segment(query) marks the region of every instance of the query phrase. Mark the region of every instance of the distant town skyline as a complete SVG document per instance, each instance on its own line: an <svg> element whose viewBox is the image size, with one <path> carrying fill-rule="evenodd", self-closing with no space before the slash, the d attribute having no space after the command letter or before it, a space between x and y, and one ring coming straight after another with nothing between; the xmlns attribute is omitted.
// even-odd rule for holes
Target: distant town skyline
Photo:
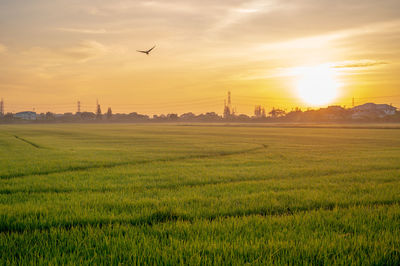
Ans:
<svg viewBox="0 0 400 266"><path fill-rule="evenodd" d="M400 105L400 0L353 0L345 1L309 0L197 1L191 0L151 1L137 0L97 1L93 0L71 1L62 0L58 1L42 0L35 1L5 0L0 3L0 97L4 98L6 112L34 110L39 113L49 111L57 113L76 112L76 101L82 101L82 111L95 112L97 98L105 112L109 106L116 112L136 112L146 114L223 112L223 104L227 91L232 91L232 103L240 113L252 114L256 105L288 109L313 107L317 108L332 105L351 106L353 96L358 104L373 102ZM158 47L147 56L135 51L148 49L154 46Z"/></svg>
<svg viewBox="0 0 400 266"><path fill-rule="evenodd" d="M156 112L153 110L157 110L157 105L160 104L163 111L167 106L173 106L174 103L169 102L161 103L156 103L145 108L142 103L136 106L134 104L128 105L118 106L105 105L98 101L97 99L94 105L85 104L78 100L75 104L60 104L62 105L53 104L43 105L38 108L38 105L33 104L31 108L21 108L21 106L8 106L4 103L4 99L1 99L0 105L3 114L10 113L15 113L28 111L32 111L38 114L50 112L56 114L86 112L96 113L98 111L97 107L102 107L103 114L107 113L107 109L110 108L114 110L113 113L129 114L134 112L151 116L156 115L176 114L181 115L187 113L199 114L212 112L221 115L225 114L227 103L227 98L223 100L218 100L219 104L215 107L211 107L207 110L197 112L189 109L191 105L195 106L202 105L209 106L208 104L204 104L204 100L214 104L215 100L207 99L200 99L196 101L180 102L184 103L178 110L183 110L176 112L172 111ZM268 112L274 109L281 109L288 112L298 109L303 111L308 110L317 110L321 108L336 106L340 106L344 108L351 108L355 106L371 103L389 105L397 109L399 108L391 103L364 101L364 98L358 99L352 98L350 104L346 105L337 105L333 104L324 106L312 107L299 107L299 106L288 108L283 108L277 105L277 106L257 104L247 104L253 108L250 112L241 112L236 105L232 104L228 106L238 114L253 115L256 109L262 108ZM138 109L152 110L149 112L137 112ZM171 110L177 110L177 107L171 107Z"/></svg>
<svg viewBox="0 0 400 266"><path fill-rule="evenodd" d="M313 123L326 122L348 123L371 122L396 123L400 122L400 112L396 107L386 104L367 103L349 108L345 108L340 106L331 106L324 108L303 110L296 108L288 112L278 108L274 108L269 112L260 106L255 106L254 113L251 115L237 113L235 109L231 104L229 93L224 105L224 111L222 115L212 112L208 112L200 114L196 114L189 112L182 114L170 113L150 116L145 114L138 114L137 112L125 113L113 113L111 108L107 108L107 112L103 114L100 104L97 103L96 112L81 112L78 106L78 112L72 113L57 114L50 112L42 113L38 114L32 111L28 111L15 113L0 113L0 124L26 123L28 122L35 123L164 123L189 122L200 123L209 122L213 123L217 122L260 123L278 122L289 123L309 122Z"/></svg>

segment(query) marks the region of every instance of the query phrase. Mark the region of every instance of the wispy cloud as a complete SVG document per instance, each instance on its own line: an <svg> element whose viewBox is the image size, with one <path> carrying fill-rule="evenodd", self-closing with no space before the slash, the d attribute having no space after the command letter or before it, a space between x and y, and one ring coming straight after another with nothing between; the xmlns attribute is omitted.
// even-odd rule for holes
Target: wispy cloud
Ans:
<svg viewBox="0 0 400 266"><path fill-rule="evenodd" d="M332 46L336 42L343 40L355 38L355 37L371 35L384 32L384 33L389 34L397 30L400 25L400 20L396 20L392 21L387 21L369 24L358 27L350 28L343 30L326 32L322 34L297 38L281 41L268 43L259 45L256 49L260 52L265 51L293 51L294 49L298 51L302 49L314 49L318 50L323 46L326 51L327 47Z"/></svg>
<svg viewBox="0 0 400 266"><path fill-rule="evenodd" d="M316 65L310 65L290 67L284 67L266 68L261 66L253 65L249 65L242 68L247 70L242 72L238 75L232 77L239 80L273 79L275 78L288 77L293 77L314 69L319 69L323 68L328 69L338 69L333 71L337 74L346 75L347 70L358 69L364 71L368 68L372 68L389 64L388 62L368 59L361 60L353 60L337 62L326 62ZM353 72L350 74L358 74Z"/></svg>
<svg viewBox="0 0 400 266"><path fill-rule="evenodd" d="M352 61L347 61L340 63L338 63L332 66L334 68L363 68L379 66L386 65L390 63L384 61L366 60L354 60Z"/></svg>
<svg viewBox="0 0 400 266"><path fill-rule="evenodd" d="M279 6L273 1L266 1L254 0L249 2L243 3L238 6L234 6L227 9L227 12L217 23L210 31L213 32L217 32L229 27L257 13L263 13L268 12L277 8Z"/></svg>
<svg viewBox="0 0 400 266"><path fill-rule="evenodd" d="M108 48L104 45L96 41L90 40L86 40L81 42L74 46L65 48L60 51L60 53L77 60L80 62L84 62L91 59L98 57L105 54L108 50Z"/></svg>
<svg viewBox="0 0 400 266"><path fill-rule="evenodd" d="M65 32L77 33L88 34L105 34L110 33L110 32L104 29L92 29L74 28L58 28L55 30Z"/></svg>
<svg viewBox="0 0 400 266"><path fill-rule="evenodd" d="M106 54L108 50L106 46L96 41L90 40L85 40L73 45L55 48L53 47L33 47L23 52L21 55L25 58L29 59L28 61L37 66L41 66L46 68L51 67L58 66L62 64L69 63L83 63L88 61L99 57Z"/></svg>

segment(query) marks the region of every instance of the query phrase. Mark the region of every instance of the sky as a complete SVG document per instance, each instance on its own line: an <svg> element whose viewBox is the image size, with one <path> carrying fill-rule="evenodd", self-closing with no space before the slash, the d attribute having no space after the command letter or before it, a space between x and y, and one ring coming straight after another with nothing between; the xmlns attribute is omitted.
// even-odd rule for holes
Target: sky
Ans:
<svg viewBox="0 0 400 266"><path fill-rule="evenodd" d="M81 111L94 111L97 99L104 113L110 106L114 112L135 112L149 114L222 112L227 92L231 90L233 103L238 113L252 114L255 105L285 109L315 107L298 96L298 85L305 76L313 78L318 69L329 69L337 85L335 97L323 105L351 105L354 96L356 104L371 102L392 104L400 108L400 0L256 0L251 1L237 0L129 0L34 0L0 0L0 97L4 98L6 112L33 110L40 112L76 112L77 101L81 102ZM148 49L157 45L148 57L136 51Z"/></svg>

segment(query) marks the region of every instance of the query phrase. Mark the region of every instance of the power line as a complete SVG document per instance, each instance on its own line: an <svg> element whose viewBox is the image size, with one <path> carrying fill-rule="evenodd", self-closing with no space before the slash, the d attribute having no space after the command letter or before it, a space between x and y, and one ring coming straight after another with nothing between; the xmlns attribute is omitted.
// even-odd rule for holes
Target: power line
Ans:
<svg viewBox="0 0 400 266"><path fill-rule="evenodd" d="M400 98L400 95L391 95L387 96L380 96L364 97L358 97L354 99L372 99L387 98Z"/></svg>

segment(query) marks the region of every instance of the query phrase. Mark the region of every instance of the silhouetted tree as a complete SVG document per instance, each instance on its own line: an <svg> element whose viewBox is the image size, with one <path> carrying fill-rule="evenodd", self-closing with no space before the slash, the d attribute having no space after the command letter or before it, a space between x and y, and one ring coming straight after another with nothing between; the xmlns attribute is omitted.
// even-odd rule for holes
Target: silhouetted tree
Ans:
<svg viewBox="0 0 400 266"><path fill-rule="evenodd" d="M281 109L277 109L273 108L269 113L272 118L275 118L284 116L286 113L285 111Z"/></svg>
<svg viewBox="0 0 400 266"><path fill-rule="evenodd" d="M84 120L92 120L96 118L96 115L92 112L82 112L81 114L81 118Z"/></svg>
<svg viewBox="0 0 400 266"><path fill-rule="evenodd" d="M260 105L256 106L255 105L254 115L258 118L262 118L266 117L265 109Z"/></svg>
<svg viewBox="0 0 400 266"><path fill-rule="evenodd" d="M178 115L173 113L167 115L168 120L174 121L178 120Z"/></svg>
<svg viewBox="0 0 400 266"><path fill-rule="evenodd" d="M12 113L8 113L3 116L3 120L7 121L11 121L14 120L14 117Z"/></svg>
<svg viewBox="0 0 400 266"><path fill-rule="evenodd" d="M50 112L47 112L45 116L45 119L48 120L55 120L55 118L56 118L54 113Z"/></svg>
<svg viewBox="0 0 400 266"><path fill-rule="evenodd" d="M186 113L182 114L179 118L183 120L194 120L196 117L196 115L191 112Z"/></svg>

